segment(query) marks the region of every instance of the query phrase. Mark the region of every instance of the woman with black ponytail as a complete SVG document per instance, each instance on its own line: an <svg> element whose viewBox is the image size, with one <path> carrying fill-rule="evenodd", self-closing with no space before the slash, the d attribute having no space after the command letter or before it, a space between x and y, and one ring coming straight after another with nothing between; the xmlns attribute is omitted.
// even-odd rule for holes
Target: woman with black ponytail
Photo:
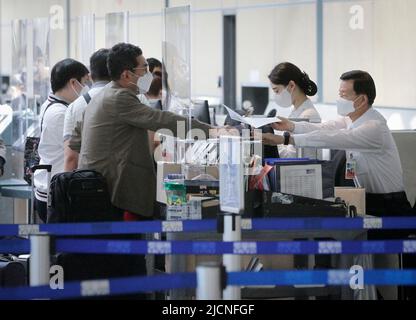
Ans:
<svg viewBox="0 0 416 320"><path fill-rule="evenodd" d="M280 107L285 108L293 107L292 111L289 116L290 119L306 119L310 122L317 123L321 122L321 118L317 110L308 96L314 96L317 92L317 86L309 77L306 73L301 71L296 65L288 62L284 62L279 64L273 69L268 77L271 82L271 87L275 94L275 101ZM279 146L279 153L281 158L293 158L297 156L296 148L290 145L288 146ZM305 150L304 156L312 158L316 158L316 150Z"/></svg>

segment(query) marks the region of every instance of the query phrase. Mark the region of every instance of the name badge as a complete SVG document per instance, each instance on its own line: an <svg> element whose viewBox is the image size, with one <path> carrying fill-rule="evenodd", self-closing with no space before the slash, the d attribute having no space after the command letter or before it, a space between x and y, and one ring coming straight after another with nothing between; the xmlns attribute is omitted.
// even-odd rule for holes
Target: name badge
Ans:
<svg viewBox="0 0 416 320"><path fill-rule="evenodd" d="M346 166L345 179L348 180L354 180L356 177L357 163L354 158L353 160L353 156L351 153L349 159L348 158L346 162Z"/></svg>

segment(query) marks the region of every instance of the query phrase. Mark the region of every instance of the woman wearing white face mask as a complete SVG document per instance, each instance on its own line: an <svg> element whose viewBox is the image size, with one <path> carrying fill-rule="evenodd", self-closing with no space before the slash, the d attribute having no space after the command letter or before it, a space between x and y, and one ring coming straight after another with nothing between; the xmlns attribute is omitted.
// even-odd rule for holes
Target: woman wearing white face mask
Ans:
<svg viewBox="0 0 416 320"><path fill-rule="evenodd" d="M162 80L159 76L154 76L149 89L146 93L138 95L139 100L144 104L148 106L153 108L158 107L158 102L162 100Z"/></svg>
<svg viewBox="0 0 416 320"><path fill-rule="evenodd" d="M154 76L149 89L146 93L137 95L141 103L149 107L159 109L161 110L162 104L161 106L162 92L162 81L161 77ZM148 131L149 139L149 144L151 149L152 155L155 150L160 144L160 138L155 140L155 132L151 131Z"/></svg>
<svg viewBox="0 0 416 320"><path fill-rule="evenodd" d="M271 87L275 94L275 102L282 108L293 108L288 118L295 119L304 119L315 124L321 122L321 117L308 96L314 96L317 92L317 86L309 77L306 73L302 72L298 67L293 64L288 62L284 62L277 65L271 72L268 79L271 81ZM297 152L296 148L290 145L279 146L279 154L281 158L294 158L297 156ZM313 158L317 158L316 149L305 149L303 155L304 157Z"/></svg>

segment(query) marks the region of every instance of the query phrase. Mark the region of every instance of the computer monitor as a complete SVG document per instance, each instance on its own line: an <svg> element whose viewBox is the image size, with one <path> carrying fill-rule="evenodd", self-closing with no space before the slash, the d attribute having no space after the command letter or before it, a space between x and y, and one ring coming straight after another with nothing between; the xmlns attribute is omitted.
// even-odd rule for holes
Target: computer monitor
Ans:
<svg viewBox="0 0 416 320"><path fill-rule="evenodd" d="M263 115L269 103L269 86L265 84L264 85L256 84L246 84L248 85L242 84L242 105L249 103L254 109L253 115Z"/></svg>
<svg viewBox="0 0 416 320"><path fill-rule="evenodd" d="M210 114L209 109L208 101L206 100L200 100L196 101L193 101L194 105L194 107L192 111L192 117L202 122L207 124L211 124Z"/></svg>

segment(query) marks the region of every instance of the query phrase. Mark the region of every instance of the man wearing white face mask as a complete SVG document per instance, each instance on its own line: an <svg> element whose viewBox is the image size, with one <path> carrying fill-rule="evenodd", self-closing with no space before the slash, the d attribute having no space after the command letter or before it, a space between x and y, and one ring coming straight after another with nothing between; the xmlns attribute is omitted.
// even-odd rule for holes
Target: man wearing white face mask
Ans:
<svg viewBox="0 0 416 320"><path fill-rule="evenodd" d="M78 98L82 92L86 90L86 84L89 80L89 72L85 65L73 59L66 59L57 63L53 68L51 72L51 84L52 92L41 108L40 115L40 141L38 151L40 158L40 164L52 165L52 176L56 174L64 171L64 148L62 139L65 115L68 105ZM37 213L44 222L46 218L47 187L48 183L46 170L35 171L34 180L36 201L35 206Z"/></svg>
<svg viewBox="0 0 416 320"><path fill-rule="evenodd" d="M342 75L339 92L340 97L337 102L338 113L342 116L340 119L319 124L306 123L302 122L295 123L281 117L282 122L272 125L277 130L286 131L283 136L267 134L262 136L265 143L276 145L283 144L290 144L302 147L313 147L346 150L347 159L354 160L356 167L356 175L359 183L367 190L367 213L379 215L394 215L399 209L408 209L408 203L404 190L401 162L395 142L383 116L372 107L376 96L376 90L373 78L365 71L350 71Z"/></svg>
<svg viewBox="0 0 416 320"><path fill-rule="evenodd" d="M403 174L399 154L394 140L384 117L372 107L376 96L376 88L373 79L367 72L357 70L344 73L341 77L337 109L342 118L320 124L300 123L294 123L281 117L282 122L273 125L276 130L286 131L284 136L270 135L263 135L264 142L270 144L291 144L296 146L326 148L345 150L347 159L354 168L356 179L366 191L366 213L375 216L405 216L413 214L410 204L404 191ZM369 239L406 238L410 231L399 231L369 232ZM398 268L397 255L388 257L381 255L375 257L375 268ZM386 299L397 299L397 292L392 288L379 288ZM351 173L346 170L346 175Z"/></svg>
<svg viewBox="0 0 416 320"><path fill-rule="evenodd" d="M80 169L94 169L101 173L107 179L112 204L120 213L120 217L126 221L149 219L153 218L153 209L156 193L156 179L154 165L149 145L148 131L156 131L160 129L168 129L174 135L179 135L178 122L185 123L187 119L172 113L153 109L141 103L137 96L139 90L147 92L150 85L147 62L140 48L131 44L121 43L114 46L110 51L107 62L108 68L112 81L93 98L85 112L79 165ZM211 126L193 120L192 128L201 129L208 137Z"/></svg>
<svg viewBox="0 0 416 320"><path fill-rule="evenodd" d="M284 62L277 65L271 72L269 76L272 89L275 94L275 101L281 108L289 108L293 106L293 108L289 116L292 119L304 119L314 123L321 123L321 117L308 96L314 96L317 92L317 86L309 77L306 73L302 72L298 67L293 64L288 62ZM295 147L291 145L282 145L277 147L279 148L279 154L281 158L295 158L297 155L297 151ZM316 149L310 148L305 148L303 156L314 159L317 156Z"/></svg>

